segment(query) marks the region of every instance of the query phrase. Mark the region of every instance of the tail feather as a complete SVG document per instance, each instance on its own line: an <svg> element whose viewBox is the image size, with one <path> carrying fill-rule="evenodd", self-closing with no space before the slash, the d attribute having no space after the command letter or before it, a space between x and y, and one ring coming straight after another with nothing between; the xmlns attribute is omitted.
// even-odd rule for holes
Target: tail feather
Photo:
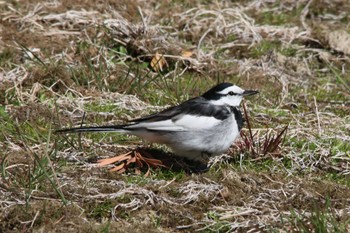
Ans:
<svg viewBox="0 0 350 233"><path fill-rule="evenodd" d="M116 125L112 126L105 126L87 127L83 127L69 128L57 130L54 132L60 134L67 133L72 133L91 132L124 132L124 125Z"/></svg>

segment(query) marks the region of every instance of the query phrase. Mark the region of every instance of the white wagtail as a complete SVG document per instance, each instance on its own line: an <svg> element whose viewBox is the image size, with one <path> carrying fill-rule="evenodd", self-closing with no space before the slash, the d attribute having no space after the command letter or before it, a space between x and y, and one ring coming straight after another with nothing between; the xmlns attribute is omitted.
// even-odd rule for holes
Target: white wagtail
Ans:
<svg viewBox="0 0 350 233"><path fill-rule="evenodd" d="M188 100L176 106L171 107L157 113L134 120L127 124L119 125L88 127L82 127L63 129L56 131L58 133L100 132L119 132L137 136L153 143L164 144L171 148L176 155L195 161L202 161L213 155L218 155L226 152L234 141L238 136L243 124L243 119L239 106L244 96L254 95L259 92L254 90L244 90L237 86L230 83L221 83L200 96Z"/></svg>

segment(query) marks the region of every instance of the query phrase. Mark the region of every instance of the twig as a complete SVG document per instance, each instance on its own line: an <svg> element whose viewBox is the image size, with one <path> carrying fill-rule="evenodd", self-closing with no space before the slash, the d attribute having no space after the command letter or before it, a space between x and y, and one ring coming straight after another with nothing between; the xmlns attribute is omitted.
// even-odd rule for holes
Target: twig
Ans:
<svg viewBox="0 0 350 233"><path fill-rule="evenodd" d="M252 144L253 145L254 145L254 138L252 133L251 126L248 114L246 108L245 102L244 100L242 104L245 116L245 120L246 119L249 132L250 139ZM252 146L251 149L254 156L256 155L256 153L253 146Z"/></svg>
<svg viewBox="0 0 350 233"><path fill-rule="evenodd" d="M319 136L321 136L322 132L320 121L319 113L317 103L316 98L317 97L313 96L315 106L315 110L317 118L317 122L318 126Z"/></svg>
<svg viewBox="0 0 350 233"><path fill-rule="evenodd" d="M204 39L208 33L212 31L212 29L208 29L202 36L199 41L198 44L197 48L198 52L198 56L197 54L198 59L199 61L202 55L202 53L200 47Z"/></svg>
<svg viewBox="0 0 350 233"><path fill-rule="evenodd" d="M314 0L309 0L309 1L303 9L300 16L300 20L302 24L303 28L309 32L312 30L310 28L305 21L305 19L309 11L309 8L311 4L313 1Z"/></svg>

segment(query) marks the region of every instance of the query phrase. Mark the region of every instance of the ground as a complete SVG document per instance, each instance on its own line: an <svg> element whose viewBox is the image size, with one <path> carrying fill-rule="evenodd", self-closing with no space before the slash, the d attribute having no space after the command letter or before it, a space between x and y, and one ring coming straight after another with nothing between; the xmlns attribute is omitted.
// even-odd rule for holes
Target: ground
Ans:
<svg viewBox="0 0 350 233"><path fill-rule="evenodd" d="M265 0L243 1L127 1L9 0L0 2L0 165L0 232L255 232L346 232L350 230L350 49L350 2L343 0L275 1ZM222 81L235 83L243 88L259 90L260 94L245 100L249 124L245 124L242 136L226 154L212 159L209 171L202 173L192 173L182 167L172 168L131 169L121 174L96 165L97 160L124 153L139 147L151 149L151 153L173 157L168 150L160 145L150 145L135 137L116 134L57 135L53 132L59 128L81 125L116 124L160 110L200 94Z"/></svg>

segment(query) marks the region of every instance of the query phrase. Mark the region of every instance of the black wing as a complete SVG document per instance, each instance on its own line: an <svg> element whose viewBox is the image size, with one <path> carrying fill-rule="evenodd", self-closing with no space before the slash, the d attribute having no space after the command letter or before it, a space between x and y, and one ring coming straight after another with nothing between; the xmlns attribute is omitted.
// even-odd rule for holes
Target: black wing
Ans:
<svg viewBox="0 0 350 233"><path fill-rule="evenodd" d="M227 107L210 104L209 102L202 97L197 97L186 101L179 105L168 108L158 113L153 114L143 117L132 120L130 121L135 123L144 122L152 122L161 121L169 119L175 120L179 118L177 117L184 114L189 114L197 116L207 116L222 120L230 116L230 111Z"/></svg>

